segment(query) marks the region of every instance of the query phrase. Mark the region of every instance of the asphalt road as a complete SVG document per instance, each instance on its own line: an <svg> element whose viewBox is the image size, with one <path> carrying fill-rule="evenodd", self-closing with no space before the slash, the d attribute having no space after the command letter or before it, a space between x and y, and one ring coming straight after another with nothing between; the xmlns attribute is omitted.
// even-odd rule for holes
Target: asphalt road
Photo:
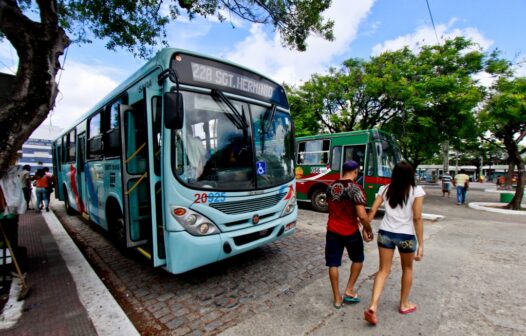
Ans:
<svg viewBox="0 0 526 336"><path fill-rule="evenodd" d="M379 324L375 327L368 326L363 319L378 264L376 243L366 244L366 260L358 284L361 303L338 310L332 307L331 291L323 256L326 214L313 212L308 205L300 205L297 233L292 236L251 252L178 276L151 267L133 255L125 256L114 248L100 231L76 217L66 216L60 204L54 207L55 213L142 335L216 335L385 335L526 335L526 216L506 215L476 210L456 204L453 192L451 198L443 197L437 185L426 185L424 212L446 216L441 221L425 221L425 258L415 266L412 300L419 306L415 313L405 316L400 315L397 310L398 305L400 270L396 259L379 308ZM498 201L498 194L483 191L494 186L473 184L468 194L468 201ZM340 273L342 290L347 276L349 263L345 262ZM380 215L372 225L378 228Z"/></svg>

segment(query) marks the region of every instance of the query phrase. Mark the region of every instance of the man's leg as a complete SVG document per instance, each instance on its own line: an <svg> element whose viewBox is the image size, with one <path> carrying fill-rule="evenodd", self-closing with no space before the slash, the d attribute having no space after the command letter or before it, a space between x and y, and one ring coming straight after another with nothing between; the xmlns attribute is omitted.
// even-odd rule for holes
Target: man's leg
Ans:
<svg viewBox="0 0 526 336"><path fill-rule="evenodd" d="M356 296L357 294L354 290L354 288L363 266L363 263L353 262L352 263L350 269L350 274L349 278L345 292L345 295L350 296Z"/></svg>
<svg viewBox="0 0 526 336"><path fill-rule="evenodd" d="M331 284L333 294L334 302L335 305L341 305L342 301L342 298L339 289L339 274L338 267L329 267L329 276Z"/></svg>
<svg viewBox="0 0 526 336"><path fill-rule="evenodd" d="M462 194L462 190L463 188L459 186L456 187L457 199L457 205L460 205L461 203Z"/></svg>

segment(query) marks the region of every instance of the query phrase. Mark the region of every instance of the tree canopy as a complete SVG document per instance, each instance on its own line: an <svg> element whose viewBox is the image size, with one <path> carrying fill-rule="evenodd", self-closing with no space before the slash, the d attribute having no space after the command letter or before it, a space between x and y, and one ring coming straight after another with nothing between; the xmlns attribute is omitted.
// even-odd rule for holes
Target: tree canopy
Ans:
<svg viewBox="0 0 526 336"><path fill-rule="evenodd" d="M128 0L110 1L94 0L90 1L76 0L0 0L0 38L6 38L17 51L19 62L11 98L0 103L0 123L5 131L0 133L0 177L4 173L13 155L47 116L54 105L58 90L55 78L60 66L59 58L71 43L88 43L95 39L105 39L107 48L114 50L121 47L141 57L147 57L159 46L166 45L166 28L169 23L184 14L190 18L214 16L225 22L225 13L230 13L250 22L272 25L280 34L283 45L303 51L307 48L307 37L315 33L329 40L333 40L333 21L323 19L322 14L331 4L330 0L178 0L169 1L155 0L142 1Z"/></svg>
<svg viewBox="0 0 526 336"><path fill-rule="evenodd" d="M294 109L301 105L301 121L297 128L299 133L312 134L323 132L338 132L372 128L381 128L394 134L400 144L404 157L416 167L419 163L432 157L440 148L440 144L445 140L450 140L457 145L460 140L477 136L474 109L483 97L483 92L472 76L484 68L484 53L474 49L474 43L464 38L460 37L445 41L442 45L422 46L419 51L412 51L408 47L395 51L388 51L367 61L355 59L346 60L340 70L331 69L327 75L315 75L300 87L290 90L290 95L295 102L291 107L293 114L300 113ZM303 125L309 125L310 129L302 129Z"/></svg>

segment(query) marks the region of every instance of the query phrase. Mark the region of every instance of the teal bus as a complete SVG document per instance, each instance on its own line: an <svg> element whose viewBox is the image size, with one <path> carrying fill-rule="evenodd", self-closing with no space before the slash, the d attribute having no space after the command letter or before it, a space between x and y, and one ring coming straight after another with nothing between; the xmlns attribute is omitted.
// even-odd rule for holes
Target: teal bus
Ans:
<svg viewBox="0 0 526 336"><path fill-rule="evenodd" d="M346 160L353 160L359 163L361 168L357 181L364 187L368 202L368 206L371 206L379 187L389 183L393 167L402 158L395 140L390 134L379 130L366 130L300 137L296 138L297 147L296 154L296 169L295 167L297 197L298 201L310 202L314 210L322 212L328 211L325 192L328 185L341 177L341 167Z"/></svg>
<svg viewBox="0 0 526 336"><path fill-rule="evenodd" d="M135 249L151 261L153 267L163 267L169 272L177 274L245 252L291 234L295 231L297 213L294 170L294 136L288 101L283 87L270 79L246 68L227 61L182 50L166 47L58 137L52 146L57 198L64 202L67 214L79 214L106 230L116 245L123 249Z"/></svg>

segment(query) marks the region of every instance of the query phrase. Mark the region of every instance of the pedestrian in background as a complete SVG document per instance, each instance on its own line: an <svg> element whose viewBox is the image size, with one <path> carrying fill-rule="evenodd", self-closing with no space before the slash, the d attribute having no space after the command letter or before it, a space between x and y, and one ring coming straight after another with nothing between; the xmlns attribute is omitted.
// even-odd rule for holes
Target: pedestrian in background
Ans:
<svg viewBox="0 0 526 336"><path fill-rule="evenodd" d="M409 296L412 285L413 260L422 260L424 250L422 211L425 192L421 187L415 185L413 167L405 162L399 162L393 169L391 184L380 187L377 196L369 213L369 218L371 222L382 203L385 209L384 214L377 237L377 241L379 252L379 269L375 277L370 305L364 313L364 319L373 325L377 324L377 312L379 300L390 272L395 248L397 248L400 255L402 271L401 288L399 310L400 314L408 314L414 312L417 306L409 301Z"/></svg>
<svg viewBox="0 0 526 336"><path fill-rule="evenodd" d="M444 173L442 177L442 193L444 198L446 193L447 193L449 199L452 183L452 176L447 173Z"/></svg>
<svg viewBox="0 0 526 336"><path fill-rule="evenodd" d="M48 193L49 181L43 169L37 169L35 176L35 181L37 201L37 212L41 211L44 206L48 213L49 211L49 204Z"/></svg>
<svg viewBox="0 0 526 336"><path fill-rule="evenodd" d="M50 198L51 194L53 191L54 187L54 183L53 176L49 171L49 167L44 167L43 169L45 176L47 179L48 180L47 195L48 202L50 202Z"/></svg>
<svg viewBox="0 0 526 336"><path fill-rule="evenodd" d="M30 205L31 195L31 190L32 190L30 173L31 169L31 165L24 165L21 172L20 173L20 180L23 192L24 198L26 202L26 207L29 211L30 210L29 203Z"/></svg>
<svg viewBox="0 0 526 336"><path fill-rule="evenodd" d="M461 169L459 174L455 175L453 182L456 187L457 197L457 205L465 204L467 191L469 186L469 176L466 174L464 169Z"/></svg>
<svg viewBox="0 0 526 336"><path fill-rule="evenodd" d="M329 275L334 299L333 304L335 308L340 309L343 303L358 303L360 299L354 288L355 284L362 269L364 258L364 249L363 240L369 243L373 238L373 232L365 208L367 202L363 187L355 182L359 173L359 164L351 160L345 162L342 168L342 178L334 182L328 187L326 192L329 212L327 226L325 254L326 264L329 268ZM350 274L343 297L340 293L339 284L339 269L345 248L351 261ZM362 234L360 232L360 221L363 226Z"/></svg>

